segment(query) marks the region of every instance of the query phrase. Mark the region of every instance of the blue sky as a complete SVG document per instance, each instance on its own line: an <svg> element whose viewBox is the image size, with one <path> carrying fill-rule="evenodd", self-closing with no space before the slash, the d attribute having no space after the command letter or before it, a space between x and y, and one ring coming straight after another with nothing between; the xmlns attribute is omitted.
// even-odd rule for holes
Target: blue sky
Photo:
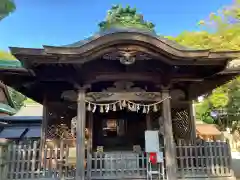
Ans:
<svg viewBox="0 0 240 180"><path fill-rule="evenodd" d="M97 24L105 18L106 12L113 4L121 4L125 7L128 3L131 7L136 7L139 13L144 14L144 19L153 22L156 26L157 33L164 35L172 35L174 36L186 30L190 31L194 31L198 29L197 22L202 19L206 19L211 12L215 12L223 6L231 4L233 0L149 0L147 1L141 0L63 0L15 0L17 9L14 13L0 22L0 49L7 50L9 46L30 47L42 47L42 45L65 45L85 38L93 34L99 30Z"/></svg>

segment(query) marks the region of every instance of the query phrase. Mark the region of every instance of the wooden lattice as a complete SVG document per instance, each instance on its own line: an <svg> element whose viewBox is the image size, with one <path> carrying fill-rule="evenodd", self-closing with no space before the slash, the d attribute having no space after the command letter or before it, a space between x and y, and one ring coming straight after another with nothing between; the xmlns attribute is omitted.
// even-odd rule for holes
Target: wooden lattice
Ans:
<svg viewBox="0 0 240 180"><path fill-rule="evenodd" d="M187 111L185 110L175 110L173 113L173 120L172 122L174 135L176 139L188 139L190 137L191 129L192 128L191 125L189 115Z"/></svg>
<svg viewBox="0 0 240 180"><path fill-rule="evenodd" d="M56 125L52 125L48 127L46 137L49 139L71 139L75 138L73 134L71 133L71 129L65 124L58 124Z"/></svg>
<svg viewBox="0 0 240 180"><path fill-rule="evenodd" d="M71 133L75 138L76 136L76 131L77 123L77 119L75 116L73 119L72 117L71 124ZM89 132L88 128L85 128L85 138L89 138Z"/></svg>

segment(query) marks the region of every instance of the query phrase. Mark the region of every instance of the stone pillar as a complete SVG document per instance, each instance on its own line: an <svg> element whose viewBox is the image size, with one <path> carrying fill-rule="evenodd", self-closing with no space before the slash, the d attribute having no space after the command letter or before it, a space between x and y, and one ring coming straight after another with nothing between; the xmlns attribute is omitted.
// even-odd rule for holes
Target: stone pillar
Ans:
<svg viewBox="0 0 240 180"><path fill-rule="evenodd" d="M162 99L164 99L163 103L162 104L162 111L164 131L164 144L165 154L166 166L166 170L167 180L175 180L177 179L177 175L176 168L177 170L176 157L176 148L173 136L172 124L171 111L170 98L167 98L170 96L169 91L169 90L164 88L162 91Z"/></svg>
<svg viewBox="0 0 240 180"><path fill-rule="evenodd" d="M194 101L189 101L189 110L190 116L188 117L190 117L189 121L190 121L191 128L191 132L190 134L191 140L195 140L196 138L196 116L195 112L196 114L195 110Z"/></svg>
<svg viewBox="0 0 240 180"><path fill-rule="evenodd" d="M78 91L77 108L77 112L76 139L76 154L77 158L76 167L76 180L84 180L85 178L85 134L86 118L86 114L85 95L85 90L81 89Z"/></svg>

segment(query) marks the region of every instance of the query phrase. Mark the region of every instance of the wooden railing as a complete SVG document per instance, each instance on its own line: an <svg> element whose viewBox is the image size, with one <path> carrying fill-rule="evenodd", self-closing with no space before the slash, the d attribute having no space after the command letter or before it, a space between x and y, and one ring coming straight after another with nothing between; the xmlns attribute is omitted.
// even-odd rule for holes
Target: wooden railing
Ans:
<svg viewBox="0 0 240 180"><path fill-rule="evenodd" d="M75 162L76 162L70 154L76 151L70 152L72 148L63 140L59 143L55 143L55 146L49 147L45 147L43 151L40 150L40 143L37 141L30 141L10 144L3 148L2 157L0 161L1 165L0 173L1 172L0 180L13 179L61 178L74 179L76 170ZM209 177L228 177L233 176L231 168L231 155L229 147L226 142L197 142L187 143L183 141L178 141L176 147L177 172L179 177L184 179L196 177L200 178ZM89 179L99 179L110 178L114 179L137 178L145 178L147 170L147 155L143 152L93 152L88 155L88 159L86 165L86 177ZM165 158L164 156L164 163L161 164L160 169L162 175L162 179L166 179ZM163 148L160 150L164 152Z"/></svg>
<svg viewBox="0 0 240 180"><path fill-rule="evenodd" d="M52 143L56 145L52 147L45 147L43 151L40 150L40 141L30 141L17 143L12 143L8 145L4 148L4 152L2 156L2 176L3 179L26 179L49 178L58 178L62 177L73 178L75 177L75 166L71 163L68 164L68 158L69 148L66 144L64 140L60 142L60 146L56 146L58 144Z"/></svg>
<svg viewBox="0 0 240 180"><path fill-rule="evenodd" d="M89 172L88 176L92 179L97 179L101 177L112 179L123 179L127 178L134 179L139 179L145 178L146 174L146 157L144 153L143 152L139 153L129 152L106 152L100 153L94 152L91 157L92 161L89 161L92 163L88 166L89 168Z"/></svg>
<svg viewBox="0 0 240 180"><path fill-rule="evenodd" d="M230 148L228 143L219 141L210 142L202 141L201 140L197 142L192 142L178 141L176 148L177 154L177 160L179 176L182 178L195 177L230 177L234 175L231 168L231 153Z"/></svg>

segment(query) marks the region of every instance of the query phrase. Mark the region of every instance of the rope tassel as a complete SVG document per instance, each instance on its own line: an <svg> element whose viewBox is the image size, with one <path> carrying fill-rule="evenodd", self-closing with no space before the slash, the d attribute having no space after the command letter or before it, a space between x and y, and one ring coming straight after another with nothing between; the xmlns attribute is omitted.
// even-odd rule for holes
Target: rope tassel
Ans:
<svg viewBox="0 0 240 180"><path fill-rule="evenodd" d="M100 113L104 113L104 112L108 113L110 110L114 111L118 110L117 109L118 106L120 110L127 108L130 112L131 111L139 112L140 109L142 109L142 113L148 113L151 111L156 112L160 110L161 109L157 106L167 99L171 98L172 97L168 97L160 101L150 104L146 104L136 103L132 101L126 100L121 100L110 103L97 103L91 102L86 100L85 103L86 102L88 106L87 105L87 110L90 111L95 112L98 108L100 111Z"/></svg>

